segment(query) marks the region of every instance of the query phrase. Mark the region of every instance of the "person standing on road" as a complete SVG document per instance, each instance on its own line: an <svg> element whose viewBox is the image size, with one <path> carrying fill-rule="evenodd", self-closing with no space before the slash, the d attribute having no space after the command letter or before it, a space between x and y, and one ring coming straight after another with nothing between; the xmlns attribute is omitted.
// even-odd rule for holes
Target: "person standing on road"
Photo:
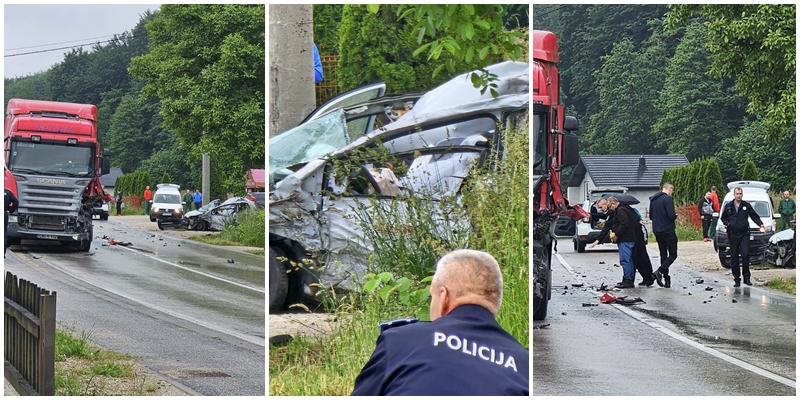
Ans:
<svg viewBox="0 0 800 400"><path fill-rule="evenodd" d="M675 187L672 184L667 182L662 186L662 191L650 197L650 216L653 226L653 231L658 244L660 255L660 266L655 272L657 282L659 286L671 288L671 278L669 274L669 268L673 262L677 259L677 245L678 241L675 230L675 221L677 217L672 196Z"/></svg>
<svg viewBox="0 0 800 400"><path fill-rule="evenodd" d="M123 192L119 191L116 196L115 201L116 199L116 216L121 216L121 212L123 199Z"/></svg>
<svg viewBox="0 0 800 400"><path fill-rule="evenodd" d="M145 215L149 215L150 214L150 210L152 199L152 193L149 186L146 186L146 188L143 194L143 195L145 202Z"/></svg>
<svg viewBox="0 0 800 400"><path fill-rule="evenodd" d="M794 200L790 198L790 193L787 189L783 193L783 199L781 199L779 203L778 212L781 216L781 231L791 228L791 221L796 210L796 206Z"/></svg>
<svg viewBox="0 0 800 400"><path fill-rule="evenodd" d="M625 208L631 216L633 221L632 225L635 235L635 240L634 247L632 251L631 260L634 267L639 273L643 280L637 284L640 286L650 286L654 284L656 280L653 270L649 255L647 251L646 244L647 231L641 215L638 210L627 204L620 204L620 208Z"/></svg>
<svg viewBox="0 0 800 400"><path fill-rule="evenodd" d="M5 214L4 221L5 226L4 247L4 259L8 246L9 248L8 231L9 215L17 211L19 204L18 200L14 194L8 189L4 189Z"/></svg>
<svg viewBox="0 0 800 400"><path fill-rule="evenodd" d="M744 283L748 286L752 284L750 279L751 275L749 267L749 246L750 236L749 223L748 219L752 219L756 224L760 226L760 232L766 232L765 226L760 218L751 205L742 199L743 195L743 189L737 186L734 190L734 201L729 202L723 210L721 215L720 220L724 225L728 235L731 259L731 271L734 278L734 287L740 287L740 265L739 258L741 255L741 274L744 279Z"/></svg>
<svg viewBox="0 0 800 400"><path fill-rule="evenodd" d="M430 322L405 323L399 326L382 329L372 355L357 377L352 395L366 396L387 395L412 395L485 396L508 395L529 396L529 351L495 321L501 305L503 285L501 271L495 259L487 253L463 248L450 253L439 259L431 285Z"/></svg>
<svg viewBox="0 0 800 400"><path fill-rule="evenodd" d="M709 236L709 230L711 223L713 217L714 209L713 203L711 199L711 193L713 193L708 190L698 203L698 211L700 215L702 224L703 241L706 242L710 241Z"/></svg>
<svg viewBox="0 0 800 400"><path fill-rule="evenodd" d="M191 210L193 199L189 189L186 189L183 199L185 210L185 212L191 211Z"/></svg>
<svg viewBox="0 0 800 400"><path fill-rule="evenodd" d="M716 186L712 186L710 190L711 192L711 199L713 206L714 212L719 213L720 211L720 206L719 199ZM710 237L714 237L716 234L716 230L719 217L713 217L712 215L712 219L710 227Z"/></svg>
<svg viewBox="0 0 800 400"><path fill-rule="evenodd" d="M606 214L606 219L602 228L595 241L588 245L590 248L594 248L598 244L604 240L606 235L610 233L613 222L614 211L610 210L608 206L608 202L606 198L602 198L597 201L595 205L600 213Z"/></svg>
<svg viewBox="0 0 800 400"><path fill-rule="evenodd" d="M634 288L635 270L633 264L632 255L636 240L636 231L641 229L636 217L632 210L628 207L621 206L619 201L616 197L612 196L607 199L610 208L614 211L614 215L611 229L617 237L617 241L619 252L619 257L620 263L623 269L623 280L615 285L618 288Z"/></svg>
<svg viewBox="0 0 800 400"><path fill-rule="evenodd" d="M194 205L196 210L200 209L202 205L202 195L199 189L196 189L196 190L193 197Z"/></svg>

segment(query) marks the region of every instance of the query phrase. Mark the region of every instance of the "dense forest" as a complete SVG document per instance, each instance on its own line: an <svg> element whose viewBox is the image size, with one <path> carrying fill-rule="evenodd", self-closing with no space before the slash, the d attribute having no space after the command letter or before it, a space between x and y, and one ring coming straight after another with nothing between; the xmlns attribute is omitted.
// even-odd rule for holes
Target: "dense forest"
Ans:
<svg viewBox="0 0 800 400"><path fill-rule="evenodd" d="M4 80L5 103L12 98L18 98L94 104L99 110L99 134L102 145L111 151L112 167L119 167L126 173L145 170L155 181L167 173L173 182L187 188L199 188L201 183L201 154L208 153L211 159L211 197L225 198L225 193L243 194L245 170L265 167L265 5L162 5L160 9L146 13L132 30L122 32L106 43L98 43L89 51L74 49L64 55L64 60L46 71L32 75Z"/></svg>
<svg viewBox="0 0 800 400"><path fill-rule="evenodd" d="M562 99L570 114L577 116L580 122L581 149L583 154L684 154L691 160L714 158L718 164L725 182L741 179L747 157L756 163L760 179L771 183L776 191L795 186L796 164L795 144L796 138L794 104L790 112L775 119L770 110L759 114L758 92L750 90L745 97L742 83L732 77L713 73L716 64L726 60L715 59L713 49L720 50L710 39L710 29L719 29L720 21L736 28L744 23L740 20L733 23L720 19L726 13L766 13L770 15L754 15L754 20L768 21L757 27L745 27L751 32L758 32L766 23L769 36L764 41L778 41L778 49L795 48L794 5L780 5L769 8L715 9L712 16L687 14L686 22L673 29L664 28L669 8L665 5L533 5L531 12L534 29L552 31L558 36L559 44ZM776 53L754 61L769 81L779 74L791 73L790 100L793 104L795 57L793 49L790 56ZM738 52L731 63L746 66L748 53ZM782 118L784 124L777 127L769 123Z"/></svg>

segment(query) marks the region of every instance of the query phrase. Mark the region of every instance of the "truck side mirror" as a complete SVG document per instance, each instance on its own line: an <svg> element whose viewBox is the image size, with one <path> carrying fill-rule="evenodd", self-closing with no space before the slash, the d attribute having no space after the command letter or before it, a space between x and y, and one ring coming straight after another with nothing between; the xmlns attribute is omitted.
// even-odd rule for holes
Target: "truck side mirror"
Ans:
<svg viewBox="0 0 800 400"><path fill-rule="evenodd" d="M565 116L564 126L564 130L567 131L572 132L576 132L579 128L578 121L576 117L572 116Z"/></svg>
<svg viewBox="0 0 800 400"><path fill-rule="evenodd" d="M110 157L111 152L110 151L108 148L105 148L103 151L103 157Z"/></svg>
<svg viewBox="0 0 800 400"><path fill-rule="evenodd" d="M562 135L563 145L563 150L561 166L565 167L574 166L578 164L580 160L579 149L579 140L578 136L570 133L566 133Z"/></svg>
<svg viewBox="0 0 800 400"><path fill-rule="evenodd" d="M103 157L101 161L101 175L105 175L110 173L110 158L106 157Z"/></svg>

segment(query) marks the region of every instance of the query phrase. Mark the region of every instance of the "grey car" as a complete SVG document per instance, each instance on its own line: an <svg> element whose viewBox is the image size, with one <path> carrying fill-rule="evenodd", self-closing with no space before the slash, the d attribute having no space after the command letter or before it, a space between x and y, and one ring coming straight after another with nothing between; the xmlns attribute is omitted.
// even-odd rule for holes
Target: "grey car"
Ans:
<svg viewBox="0 0 800 400"><path fill-rule="evenodd" d="M187 218L187 228L200 231L221 231L228 225L236 222L241 213L250 210L255 210L257 205L244 197L233 197L217 205L207 204L208 205L213 205L205 210L205 206L195 211L199 212Z"/></svg>

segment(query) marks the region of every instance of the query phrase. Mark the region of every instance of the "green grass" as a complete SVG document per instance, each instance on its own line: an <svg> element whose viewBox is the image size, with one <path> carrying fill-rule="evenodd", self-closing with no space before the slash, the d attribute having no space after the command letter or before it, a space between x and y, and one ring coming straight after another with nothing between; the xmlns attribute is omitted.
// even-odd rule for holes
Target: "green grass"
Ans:
<svg viewBox="0 0 800 400"><path fill-rule="evenodd" d="M205 243L223 246L247 246L265 248L265 241L266 219L265 210L259 208L259 210L248 212L241 214L237 223L228 225L219 234L194 236L190 239ZM263 249L260 254L265 254Z"/></svg>
<svg viewBox="0 0 800 400"><path fill-rule="evenodd" d="M466 246L491 253L501 266L504 282L503 303L497 321L527 348L529 319L528 288L528 130L524 128L506 139L506 157L496 170L485 169L467 180L475 183L462 188L464 207L453 202L442 201L432 207L429 202L408 199L403 213L396 212L397 205L380 206L371 203L369 216L361 216L365 233L375 245L375 251L367 257L374 268L388 270L393 277L370 292L341 294L322 291L325 307L337 314L336 319L348 321L338 324L338 329L326 338L297 337L285 346L269 348L269 396L334 396L350 394L356 377L374 350L380 322L400 318L426 315L429 299L427 292L429 285L423 278L432 275L436 260L449 251ZM448 232L448 237L438 237L432 228L436 212L454 219L468 217L472 227L471 231ZM410 217L398 219L400 214Z"/></svg>
<svg viewBox="0 0 800 400"><path fill-rule="evenodd" d="M766 286L779 291L790 294L796 295L796 276L791 278L784 278L774 279L768 282Z"/></svg>
<svg viewBox="0 0 800 400"><path fill-rule="evenodd" d="M265 256L266 252L263 250L246 250L245 252L252 254L257 255Z"/></svg>

